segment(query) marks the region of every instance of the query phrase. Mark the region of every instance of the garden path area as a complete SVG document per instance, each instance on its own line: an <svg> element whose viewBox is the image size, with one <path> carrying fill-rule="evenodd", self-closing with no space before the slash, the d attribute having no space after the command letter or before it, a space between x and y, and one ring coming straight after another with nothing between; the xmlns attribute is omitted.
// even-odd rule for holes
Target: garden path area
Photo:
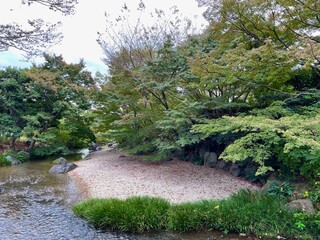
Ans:
<svg viewBox="0 0 320 240"><path fill-rule="evenodd" d="M173 203L179 203L189 201L194 201L213 198L218 199L225 198L242 188L259 189L257 186L240 178L232 176L222 170L205 166L198 166L188 162L175 159L170 161L153 162L140 160L138 156L129 156L118 151L110 150L103 150L92 153L83 160L76 162L78 166L76 169L68 173L76 182L84 194L84 198L107 198L111 197L124 199L130 196L144 196L146 195L164 198Z"/></svg>

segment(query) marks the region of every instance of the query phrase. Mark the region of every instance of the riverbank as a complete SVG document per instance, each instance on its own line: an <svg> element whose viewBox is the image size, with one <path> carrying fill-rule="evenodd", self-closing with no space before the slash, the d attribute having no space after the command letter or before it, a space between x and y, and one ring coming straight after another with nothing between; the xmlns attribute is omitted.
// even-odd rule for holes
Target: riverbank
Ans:
<svg viewBox="0 0 320 240"><path fill-rule="evenodd" d="M240 178L234 177L219 169L212 168L194 165L190 162L181 161L176 159L171 161L159 162L142 161L136 156L130 156L118 151L103 150L101 151L92 153L83 160L77 162L78 168L68 173L75 181L83 194L83 198L108 198L112 197L117 198L124 199L131 196L147 196L160 197L166 199L172 203L178 203L209 199L222 199L227 197L243 188L248 188L252 190L258 190L258 187Z"/></svg>

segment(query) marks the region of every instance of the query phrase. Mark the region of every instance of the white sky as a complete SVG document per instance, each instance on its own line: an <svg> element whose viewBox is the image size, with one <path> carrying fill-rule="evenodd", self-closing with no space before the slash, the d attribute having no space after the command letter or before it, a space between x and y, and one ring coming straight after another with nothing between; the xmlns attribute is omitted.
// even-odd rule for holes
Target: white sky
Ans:
<svg viewBox="0 0 320 240"><path fill-rule="evenodd" d="M28 20L26 19L42 18L46 21L53 22L61 21L64 25L59 29L63 32L64 37L61 43L50 49L51 52L62 55L67 62L78 62L82 57L85 61L88 69L94 72L99 71L104 73L108 70L101 60L103 53L100 47L96 41L97 37L97 32L104 32L105 26L105 13L108 13L115 17L121 13L121 8L125 2L133 14L138 6L139 0L78 0L79 4L76 5L76 14L64 17L61 13L50 11L42 6L34 4L29 7L21 4L21 0L1 0L0 9L0 23L3 24L11 22L15 22L22 24ZM196 15L198 16L197 21L197 25L206 24L201 15L204 9L198 8L196 0L144 0L148 12L156 8L166 10L175 5L180 11L184 15L192 19ZM9 51L0 53L0 67L10 66L26 67L30 64L18 60L23 58L17 50L11 49Z"/></svg>

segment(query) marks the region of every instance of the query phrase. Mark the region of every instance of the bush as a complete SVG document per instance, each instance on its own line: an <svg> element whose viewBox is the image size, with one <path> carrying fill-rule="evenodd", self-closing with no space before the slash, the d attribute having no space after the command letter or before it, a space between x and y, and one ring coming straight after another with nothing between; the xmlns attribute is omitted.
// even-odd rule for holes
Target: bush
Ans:
<svg viewBox="0 0 320 240"><path fill-rule="evenodd" d="M9 166L12 164L10 162L6 160L6 156L4 155L0 155L0 167Z"/></svg>
<svg viewBox="0 0 320 240"><path fill-rule="evenodd" d="M21 161L21 162L25 162L29 160L28 156L23 152L22 151L18 152L12 151L7 151L0 155L0 167L7 166L11 166L11 162L6 160L7 155L8 156L11 156Z"/></svg>
<svg viewBox="0 0 320 240"><path fill-rule="evenodd" d="M70 152L68 148L65 145L61 144L55 144L49 146L32 148L29 152L30 154L30 159L42 159L51 156L61 154L65 154Z"/></svg>

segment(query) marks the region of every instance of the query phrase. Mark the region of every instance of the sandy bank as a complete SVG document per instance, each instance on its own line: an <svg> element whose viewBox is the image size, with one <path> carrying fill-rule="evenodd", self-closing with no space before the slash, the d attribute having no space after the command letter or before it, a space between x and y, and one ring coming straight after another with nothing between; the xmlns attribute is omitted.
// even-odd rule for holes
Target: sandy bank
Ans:
<svg viewBox="0 0 320 240"><path fill-rule="evenodd" d="M77 162L78 168L68 173L78 184L86 199L88 197L107 198L109 197L124 198L135 195L145 195L161 197L167 199L173 203L215 198L220 199L226 197L242 188L258 189L255 185L236 177L231 176L227 173L221 170L204 166L196 166L189 162L175 160L164 162L149 162L141 161L138 157L128 156L120 152L104 150L90 154L85 160Z"/></svg>

